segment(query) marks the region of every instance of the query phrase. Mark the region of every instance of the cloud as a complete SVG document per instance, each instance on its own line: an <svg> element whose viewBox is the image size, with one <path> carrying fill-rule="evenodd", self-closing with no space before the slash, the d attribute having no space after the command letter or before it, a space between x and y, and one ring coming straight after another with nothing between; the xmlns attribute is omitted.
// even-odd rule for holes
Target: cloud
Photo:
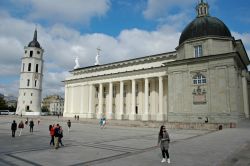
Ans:
<svg viewBox="0 0 250 166"><path fill-rule="evenodd" d="M12 0L13 5L15 5L17 9L18 10L22 11L25 16L30 20L40 20L54 22L58 22L62 23L63 22L76 24L74 23L87 24L88 24L91 18L105 16L106 13L109 9L111 4L109 0L75 0L71 1L67 0L40 0L42 1L34 0Z"/></svg>
<svg viewBox="0 0 250 166"><path fill-rule="evenodd" d="M241 39L244 45L248 55L250 58L250 33L241 33L233 31L232 34L235 38L236 39Z"/></svg>
<svg viewBox="0 0 250 166"><path fill-rule="evenodd" d="M64 84L61 82L69 75L68 71L72 70L75 65L74 60L77 55L79 58L80 67L92 66L94 65L97 52L96 48L99 47L102 49L100 59L101 64L111 63L117 61L166 52L171 51L177 46L180 33L170 26L162 26L154 31L147 31L135 28L122 30L119 35L115 37L100 33L86 34L82 34L77 31L62 24L56 24L51 27L37 26L38 34L38 40L44 51L44 68L43 91L43 95L58 94L64 94ZM24 51L23 47L28 45L28 43L32 40L35 27L34 23L4 15L0 15L1 22L0 29L0 48L2 51L0 55L1 60L0 65L1 68L7 70L1 70L1 78L6 81L0 81L0 85L4 88L7 93L18 94L18 90L20 73L21 61Z"/></svg>
<svg viewBox="0 0 250 166"><path fill-rule="evenodd" d="M177 7L178 9L177 11L181 9L190 9L189 7L193 5L196 2L192 0L184 0L186 1L180 0L148 0L146 8L143 12L144 17L148 19L153 19L158 18L164 16L166 16L166 14L169 14L173 7Z"/></svg>

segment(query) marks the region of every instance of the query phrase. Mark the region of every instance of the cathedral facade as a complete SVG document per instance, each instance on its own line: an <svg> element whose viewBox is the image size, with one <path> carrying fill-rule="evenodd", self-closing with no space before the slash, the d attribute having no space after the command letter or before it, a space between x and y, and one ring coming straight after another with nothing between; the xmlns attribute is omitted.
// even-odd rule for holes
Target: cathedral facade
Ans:
<svg viewBox="0 0 250 166"><path fill-rule="evenodd" d="M71 117L78 115L84 118L99 118L104 116L110 119L152 121L181 122L196 122L223 123L236 122L242 118L249 118L249 92L250 82L249 73L247 67L250 61L243 44L241 40L235 40L230 31L222 21L215 17L210 16L208 12L209 7L207 3L202 1L196 6L197 16L183 31L179 40L179 44L174 52L170 52L117 62L108 64L77 68L71 71L72 75L65 79L65 94L64 117Z"/></svg>

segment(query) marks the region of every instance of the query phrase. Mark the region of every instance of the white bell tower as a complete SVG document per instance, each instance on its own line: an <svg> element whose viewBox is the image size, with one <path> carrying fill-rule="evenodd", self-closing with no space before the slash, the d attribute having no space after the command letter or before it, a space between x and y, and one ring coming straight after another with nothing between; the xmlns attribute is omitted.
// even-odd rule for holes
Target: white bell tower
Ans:
<svg viewBox="0 0 250 166"><path fill-rule="evenodd" d="M42 89L43 67L43 53L44 51L37 40L37 30L35 29L33 40L26 46L24 48L24 55L22 58L22 63L21 68L19 94L17 107L16 114L21 115L40 115L41 111L41 105Z"/></svg>

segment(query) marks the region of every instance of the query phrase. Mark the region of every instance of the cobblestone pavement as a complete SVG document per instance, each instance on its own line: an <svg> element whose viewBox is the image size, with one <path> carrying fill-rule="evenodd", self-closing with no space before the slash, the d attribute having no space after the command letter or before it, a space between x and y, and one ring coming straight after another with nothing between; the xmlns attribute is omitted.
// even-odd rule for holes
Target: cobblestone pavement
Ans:
<svg viewBox="0 0 250 166"><path fill-rule="evenodd" d="M40 125L37 124L37 119L34 119L35 123L34 132L30 134L28 126L25 127L21 136L18 136L20 130L17 130L16 137L12 139L10 128L12 120L21 121L20 117L10 116L0 116L0 166L14 165L29 166L53 165L62 166L92 165L105 166L143 166L168 165L165 163L161 163L161 153L159 149L156 145L158 132L159 128L136 127L116 126L109 125L104 129L100 129L97 120L87 121L84 120L76 121L72 119L72 128L70 132L67 131L66 118L48 117L38 117L41 121ZM219 131L197 130L191 130L169 129L169 133L171 138L170 151L171 165L182 166L205 166L216 165L220 166L227 165L250 165L250 134L249 121L245 121L239 128L229 129L224 129ZM57 150L49 145L50 138L48 129L48 125L58 123L63 126L64 132L63 142L65 146L61 147ZM26 119L24 116L22 120Z"/></svg>

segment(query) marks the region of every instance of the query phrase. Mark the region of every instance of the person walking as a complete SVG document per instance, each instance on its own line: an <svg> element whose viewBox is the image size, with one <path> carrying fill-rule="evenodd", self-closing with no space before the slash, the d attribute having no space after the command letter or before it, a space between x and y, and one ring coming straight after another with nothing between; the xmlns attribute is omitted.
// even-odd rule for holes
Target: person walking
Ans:
<svg viewBox="0 0 250 166"><path fill-rule="evenodd" d="M162 154L163 159L162 159L161 163L162 161L162 163L168 161L166 162L170 163L169 152L168 153L170 138L165 126L163 124L160 128L159 134L158 137L158 146L160 146ZM167 156L167 161L166 159Z"/></svg>
<svg viewBox="0 0 250 166"><path fill-rule="evenodd" d="M63 135L63 131L62 126L59 126L59 134L58 141L61 146L65 146L64 145L62 142Z"/></svg>
<svg viewBox="0 0 250 166"><path fill-rule="evenodd" d="M21 120L18 126L19 130L20 128L19 136L21 136L22 131L24 127L24 124L22 120Z"/></svg>
<svg viewBox="0 0 250 166"><path fill-rule="evenodd" d="M54 125L52 126L53 125L49 125L49 129L51 138L50 142L50 146L53 145L54 146L55 145L54 140Z"/></svg>
<svg viewBox="0 0 250 166"><path fill-rule="evenodd" d="M12 136L13 137L15 137L15 133L17 128L17 124L14 119L12 125L11 123Z"/></svg>
<svg viewBox="0 0 250 166"><path fill-rule="evenodd" d="M60 127L59 129L59 124L57 124L54 130L54 139L55 145L55 149L58 149L59 147L59 139L58 141L59 137L59 133Z"/></svg>
<svg viewBox="0 0 250 166"><path fill-rule="evenodd" d="M105 128L106 123L106 119L105 116L102 116L101 120L100 118L100 123L101 129Z"/></svg>
<svg viewBox="0 0 250 166"><path fill-rule="evenodd" d="M30 132L34 133L33 132L34 122L32 118L29 123L30 128Z"/></svg>
<svg viewBox="0 0 250 166"><path fill-rule="evenodd" d="M69 119L67 122L68 130L68 132L70 132L71 122Z"/></svg>

